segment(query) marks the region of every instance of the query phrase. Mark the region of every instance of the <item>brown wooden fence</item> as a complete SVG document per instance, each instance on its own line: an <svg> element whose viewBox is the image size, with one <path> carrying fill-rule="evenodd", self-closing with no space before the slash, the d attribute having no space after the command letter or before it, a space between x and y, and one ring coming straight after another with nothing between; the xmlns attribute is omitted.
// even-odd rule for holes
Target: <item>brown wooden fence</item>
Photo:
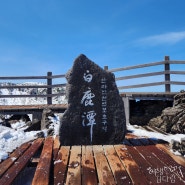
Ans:
<svg viewBox="0 0 185 185"><path fill-rule="evenodd" d="M39 94L25 95L0 95L0 98L23 98L30 97L28 98L34 97L38 97L47 98L47 104L52 104L52 97L56 96L60 96L65 94L63 93L58 93L54 94L52 93L52 89L56 87L64 87L66 86L65 82L64 84L53 84L53 79L60 78L65 78L65 75L52 75L52 72L48 72L47 75L48 76L28 76L10 77L0 77L0 80L44 80L42 79L46 80L46 84L40 85L6 85L0 86L0 89L13 88L35 88L40 89L38 88L43 88L47 89L47 94L37 95Z"/></svg>
<svg viewBox="0 0 185 185"><path fill-rule="evenodd" d="M179 81L172 81L171 79L171 75L185 75L185 61L181 61L171 60L170 61L169 56L165 56L165 57L164 61L156 62L126 67L112 69L108 69L108 66L105 66L104 69L114 73L116 77L116 81L123 81L123 85L125 80L132 79L138 79L140 82L142 77L150 77L154 76L163 75L164 76L164 80L159 82L145 83L136 84L127 86L125 85L118 86L119 90L130 89L155 86L164 85L165 87L165 92L163 93L171 93L171 85L185 85L185 81L184 78ZM52 72L48 72L46 76L30 76L8 77L0 77L0 80L29 80L36 80L46 79L46 84L44 85L31 85L21 86L13 85L15 86L10 85L6 85L0 86L0 89L11 88L46 88L47 90L47 94L40 95L36 94L32 95L0 95L0 98L14 98L35 97L40 97L47 98L47 104L52 104L52 97L64 95L64 93L62 93L52 94L52 89L55 87L64 87L66 86L65 82L64 84L53 84L53 79L58 78L65 78L65 74L59 75L52 75ZM162 65L164 66L164 70L160 71L147 73L137 74L127 76L123 76L117 77L116 73L135 69L152 67L153 66L160 66L158 65ZM172 64L176 64L174 65L183 64L183 66L182 71L176 71L170 70L171 63Z"/></svg>
<svg viewBox="0 0 185 185"><path fill-rule="evenodd" d="M164 85L165 87L165 93L171 93L171 85L185 85L185 81L184 79L180 79L183 81L172 81L171 79L171 75L185 75L185 61L181 61L171 60L170 61L169 56L165 56L164 61L150 63L132 66L120 68L112 69L109 70L107 65L106 67L105 65L104 69L114 73L115 75L116 76L116 72L125 71L142 68L146 68L149 67L162 65L164 66L164 70L155 72L145 73L126 76L116 77L116 80L116 81L132 79L138 79L139 81L143 80L140 78L146 77L150 77L154 76L163 75L165 80L158 82L136 84L127 86L118 86L119 89L130 89L146 87ZM176 64L174 65L182 64L184 65L182 69L182 71L176 71L170 70L170 65L172 64Z"/></svg>

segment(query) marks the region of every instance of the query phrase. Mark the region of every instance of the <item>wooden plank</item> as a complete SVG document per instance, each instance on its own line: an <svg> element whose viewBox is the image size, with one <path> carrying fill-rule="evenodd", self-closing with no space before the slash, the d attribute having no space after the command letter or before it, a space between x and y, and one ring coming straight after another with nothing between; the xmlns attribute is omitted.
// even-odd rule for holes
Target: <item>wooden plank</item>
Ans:
<svg viewBox="0 0 185 185"><path fill-rule="evenodd" d="M59 136L57 136L54 138L53 151L53 160L56 160L60 146Z"/></svg>
<svg viewBox="0 0 185 185"><path fill-rule="evenodd" d="M173 74L177 74L184 75L185 73L185 71L171 71L168 73Z"/></svg>
<svg viewBox="0 0 185 185"><path fill-rule="evenodd" d="M47 105L42 104L40 105L0 105L0 110L6 111L7 110L15 110L22 109L27 110L31 109L29 110L36 109L42 109L49 108L54 110L57 109L65 109L69 106L66 104L57 104Z"/></svg>
<svg viewBox="0 0 185 185"><path fill-rule="evenodd" d="M174 175L176 175L173 173L168 171L168 174L166 174L165 169L170 166L172 165L173 166L175 165L173 160L172 159L172 158L169 159L166 153L164 153L161 151L157 149L155 145L149 145L150 141L146 138L144 140L144 138L142 139L131 139L130 141L134 144L133 140L137 140L138 143L135 142L136 146L135 147L148 162L150 165L148 169L148 173L149 172L151 177L155 177L157 179L153 182L158 183L162 183L167 185L172 182L173 182L172 176ZM176 183L180 185L181 183L182 185L182 180L179 178L177 178L174 176L175 180ZM156 174L153 174L155 173L156 171ZM153 173L151 173L152 171ZM163 175L162 173L163 171ZM143 144L145 145L142 145Z"/></svg>
<svg viewBox="0 0 185 185"><path fill-rule="evenodd" d="M167 153L162 150L161 150L154 145L150 145L149 148L150 146L149 150L153 152L151 153L163 164L162 168L164 169L166 167L170 169L169 175L173 176L172 175L174 174L175 175L174 179L176 183L180 185L180 184L184 184L185 182L185 167L182 165L178 163ZM170 170L173 169L174 169L174 171Z"/></svg>
<svg viewBox="0 0 185 185"><path fill-rule="evenodd" d="M61 87L63 87L67 85L65 84L55 84L51 85L6 85L0 86L0 89L4 89L11 88L12 89L13 88L17 89L22 88L38 88L36 89L42 88L46 88L44 89L48 88Z"/></svg>
<svg viewBox="0 0 185 185"><path fill-rule="evenodd" d="M143 146L141 142L140 143L139 138L135 139L132 140L135 140L135 145L131 145L129 142L126 144L126 148L128 152L132 155L133 158L140 167L144 174L150 184L156 184L157 182L157 177L152 174L148 173L150 172L149 169L155 169L163 167L163 165L159 162L158 164L158 162L154 156L153 156L151 151L148 151L148 150L147 146ZM146 155L142 152L145 151L148 153ZM129 141L131 140L130 138Z"/></svg>
<svg viewBox="0 0 185 185"><path fill-rule="evenodd" d="M25 143L23 144L19 147L11 154L10 155L6 160L1 163L0 164L0 178L5 172L6 171L11 167L9 166L12 166L17 159L21 156L30 145L29 141L28 143Z"/></svg>
<svg viewBox="0 0 185 185"><path fill-rule="evenodd" d="M104 147L103 145L105 152L106 156L108 160L108 162L113 173L116 183L116 184L120 185L125 184L132 184L132 182L127 172L119 158L115 150L113 145L105 145Z"/></svg>
<svg viewBox="0 0 185 185"><path fill-rule="evenodd" d="M102 145L95 145L94 144L93 149L95 160L97 171L98 176L99 184L108 184L115 185L116 183L113 176L112 172L106 158Z"/></svg>
<svg viewBox="0 0 185 185"><path fill-rule="evenodd" d="M66 94L64 93L58 93L56 94L38 94L34 95L36 94L28 95L0 95L0 98L20 98L31 97L29 98L34 97L48 97L61 96Z"/></svg>
<svg viewBox="0 0 185 185"><path fill-rule="evenodd" d="M33 79L46 79L49 77L47 76L16 76L2 77L1 75L0 80L18 80ZM49 78L64 78L65 76L65 74L60 74L62 75L53 75Z"/></svg>
<svg viewBox="0 0 185 185"><path fill-rule="evenodd" d="M130 177L132 180L133 184L137 184L140 185L138 184L146 185L150 184L146 178L146 177L141 169L133 158L129 152L128 153L127 146L125 145L115 145L115 148L118 155L127 171L130 176Z"/></svg>
<svg viewBox="0 0 185 185"><path fill-rule="evenodd" d="M117 68L109 70L108 71L112 72L116 72L125 70L129 70L134 69L147 67L159 65L161 65L165 63L164 61L159 61L161 62L154 62L143 64L131 66L119 68Z"/></svg>
<svg viewBox="0 0 185 185"><path fill-rule="evenodd" d="M4 174L0 180L0 185L11 185L16 177L24 168L28 163L29 161L40 147L42 144L43 140L44 139L40 138L36 140L35 140L31 146L25 151L23 155L19 157L19 158Z"/></svg>
<svg viewBox="0 0 185 185"><path fill-rule="evenodd" d="M185 82L172 81L171 80L169 84L178 85L185 85Z"/></svg>
<svg viewBox="0 0 185 185"><path fill-rule="evenodd" d="M171 150L169 146L169 145L160 144L156 143L155 146L172 157L174 161L175 161L179 164L185 167L185 160L183 156L175 155L169 150Z"/></svg>
<svg viewBox="0 0 185 185"><path fill-rule="evenodd" d="M154 86L163 85L169 82L153 82L155 83L151 83L139 84L135 85L123 86L118 87L118 89L127 89L138 88L143 87Z"/></svg>
<svg viewBox="0 0 185 185"><path fill-rule="evenodd" d="M50 169L51 162L52 158L53 139L52 137L47 137L45 140L43 148L38 165L37 166L36 170L32 183L32 185L49 185Z"/></svg>
<svg viewBox="0 0 185 185"><path fill-rule="evenodd" d="M115 78L116 81L122 80L126 80L136 78L148 77L160 75L164 75L166 73L164 71L160 71L160 72L145 73L142 74L132 75L120 77Z"/></svg>
<svg viewBox="0 0 185 185"><path fill-rule="evenodd" d="M69 157L70 147L68 146L62 146L59 151L58 154L58 155L55 161L54 162L54 185L64 184L65 182L67 170Z"/></svg>
<svg viewBox="0 0 185 185"><path fill-rule="evenodd" d="M151 126L146 125L142 127L144 128L148 131L150 131L164 134L165 135L169 135L167 133L163 131L159 128L152 126Z"/></svg>
<svg viewBox="0 0 185 185"><path fill-rule="evenodd" d="M185 61L183 61L177 60L179 61L173 60L172 60L167 61L171 64L185 64Z"/></svg>
<svg viewBox="0 0 185 185"><path fill-rule="evenodd" d="M75 185L81 185L81 146L72 146L71 151L71 152L68 168L67 176L66 180L66 184Z"/></svg>
<svg viewBox="0 0 185 185"><path fill-rule="evenodd" d="M96 172L96 170L93 156L92 147L93 146L82 146L82 184L87 185L97 185L98 183Z"/></svg>
<svg viewBox="0 0 185 185"><path fill-rule="evenodd" d="M135 139L129 139L129 141L140 154L147 160L150 165L149 167L156 168L162 168L164 165L160 160L153 155L153 150L152 150L153 148L148 139L146 138L137 138ZM145 145L144 147L143 143L147 143L149 144L145 144Z"/></svg>

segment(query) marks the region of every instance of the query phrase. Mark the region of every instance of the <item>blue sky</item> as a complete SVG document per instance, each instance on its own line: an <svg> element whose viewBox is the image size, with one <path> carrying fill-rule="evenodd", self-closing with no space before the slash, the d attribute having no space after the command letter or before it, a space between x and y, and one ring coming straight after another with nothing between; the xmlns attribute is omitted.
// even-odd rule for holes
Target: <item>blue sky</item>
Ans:
<svg viewBox="0 0 185 185"><path fill-rule="evenodd" d="M0 76L46 75L47 71L51 71L55 74L64 74L72 66L74 59L82 53L102 67L107 65L111 68L116 68L145 63L163 60L165 55L170 55L170 58L176 60L185 60L185 0L87 0L15 0L0 1Z"/></svg>

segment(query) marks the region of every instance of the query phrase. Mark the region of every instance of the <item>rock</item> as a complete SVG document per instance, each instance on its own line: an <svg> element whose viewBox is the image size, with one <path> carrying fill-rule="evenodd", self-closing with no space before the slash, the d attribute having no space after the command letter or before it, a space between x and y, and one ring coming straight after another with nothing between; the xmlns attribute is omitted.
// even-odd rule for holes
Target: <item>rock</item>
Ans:
<svg viewBox="0 0 185 185"><path fill-rule="evenodd" d="M45 136L43 131L42 131L36 134L37 139L38 138L44 138Z"/></svg>
<svg viewBox="0 0 185 185"><path fill-rule="evenodd" d="M180 133L184 134L185 132L185 92L183 91L174 96L174 98L173 107L169 107L164 109L162 112L162 114L156 118L151 119L148 124L150 126L155 126L159 128L163 131L174 134Z"/></svg>
<svg viewBox="0 0 185 185"><path fill-rule="evenodd" d="M185 155L185 138L182 138L180 142L178 141L172 140L170 145L172 146L170 146L171 148L174 152L178 151L181 155Z"/></svg>
<svg viewBox="0 0 185 185"><path fill-rule="evenodd" d="M27 122L26 125L29 127L24 130L26 132L32 131L36 131L41 130L41 121L37 119L35 119L31 122Z"/></svg>
<svg viewBox="0 0 185 185"><path fill-rule="evenodd" d="M18 122L16 121L21 120L25 122L31 121L30 120L30 119L28 115L26 114L15 114L9 118L9 122Z"/></svg>
<svg viewBox="0 0 185 185"><path fill-rule="evenodd" d="M0 123L0 125L5 126L11 128L11 124L6 120L2 120L4 121Z"/></svg>
<svg viewBox="0 0 185 185"><path fill-rule="evenodd" d="M109 72L104 70L97 65L93 62L88 59L85 55L80 55L74 62L72 69L66 74L66 78L68 82L67 86L68 108L65 112L61 120L59 135L60 137L60 141L62 145L83 145L92 144L111 144L122 143L126 132L126 125L125 120L124 105L122 99L119 94L115 81L115 78L113 74Z"/></svg>
<svg viewBox="0 0 185 185"><path fill-rule="evenodd" d="M163 121L159 115L158 117L154 118L153 117L150 121L150 125L154 126L155 127L160 127L162 125Z"/></svg>
<svg viewBox="0 0 185 185"><path fill-rule="evenodd" d="M52 110L48 108L45 108L43 111L42 115L41 126L41 130L49 128L49 126L51 123L49 118L47 117L52 116L54 116L54 114Z"/></svg>
<svg viewBox="0 0 185 185"><path fill-rule="evenodd" d="M181 91L181 92L174 96L174 106L176 106L180 105L181 107L185 107L185 91Z"/></svg>

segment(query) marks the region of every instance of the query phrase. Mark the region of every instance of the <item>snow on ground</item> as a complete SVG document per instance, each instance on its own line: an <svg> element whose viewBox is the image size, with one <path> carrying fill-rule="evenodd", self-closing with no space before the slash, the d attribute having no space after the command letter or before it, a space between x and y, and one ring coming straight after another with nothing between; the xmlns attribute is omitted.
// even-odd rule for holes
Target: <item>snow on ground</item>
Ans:
<svg viewBox="0 0 185 185"><path fill-rule="evenodd" d="M49 118L52 123L49 128L50 129L51 127L54 131L54 135L59 135L59 133L60 119L59 114L55 114L55 117L53 117L49 116Z"/></svg>
<svg viewBox="0 0 185 185"><path fill-rule="evenodd" d="M18 147L22 144L26 142L30 141L37 138L36 135L36 134L41 131L36 131L24 132L25 127L25 122L21 121L15 122L17 123L12 124L12 128L10 128L3 126L0 125L0 162L8 157L9 153L16 149ZM53 123L49 127L54 129L54 135L58 135L59 131L59 126L60 120L59 122L59 117L56 113L55 117L50 117L50 119L52 122ZM44 130L45 136L47 136L46 132L48 131Z"/></svg>
<svg viewBox="0 0 185 185"><path fill-rule="evenodd" d="M127 128L127 130L131 131L134 135L142 137L147 137L153 139L159 139L169 142L170 144L172 140L174 140L180 142L182 138L185 138L185 134L171 134L165 135L160 133L148 131L137 125L128 125Z"/></svg>
<svg viewBox="0 0 185 185"><path fill-rule="evenodd" d="M25 132L22 130L16 130L12 128L8 128L3 126L0 126L0 161L5 159L9 156L7 155L14 150L22 144L29 141L34 139L36 138L35 135L39 132L33 131L29 132Z"/></svg>
<svg viewBox="0 0 185 185"><path fill-rule="evenodd" d="M181 142L181 139L185 138L185 134L171 134L165 135L160 133L148 131L141 127L142 126L134 125L129 125L131 124L127 125L127 130L132 132L132 134L133 134L140 137L146 137L156 140L163 140L168 142L169 144L173 142L171 141L176 141ZM171 151L176 155L182 155L178 152L175 152Z"/></svg>

